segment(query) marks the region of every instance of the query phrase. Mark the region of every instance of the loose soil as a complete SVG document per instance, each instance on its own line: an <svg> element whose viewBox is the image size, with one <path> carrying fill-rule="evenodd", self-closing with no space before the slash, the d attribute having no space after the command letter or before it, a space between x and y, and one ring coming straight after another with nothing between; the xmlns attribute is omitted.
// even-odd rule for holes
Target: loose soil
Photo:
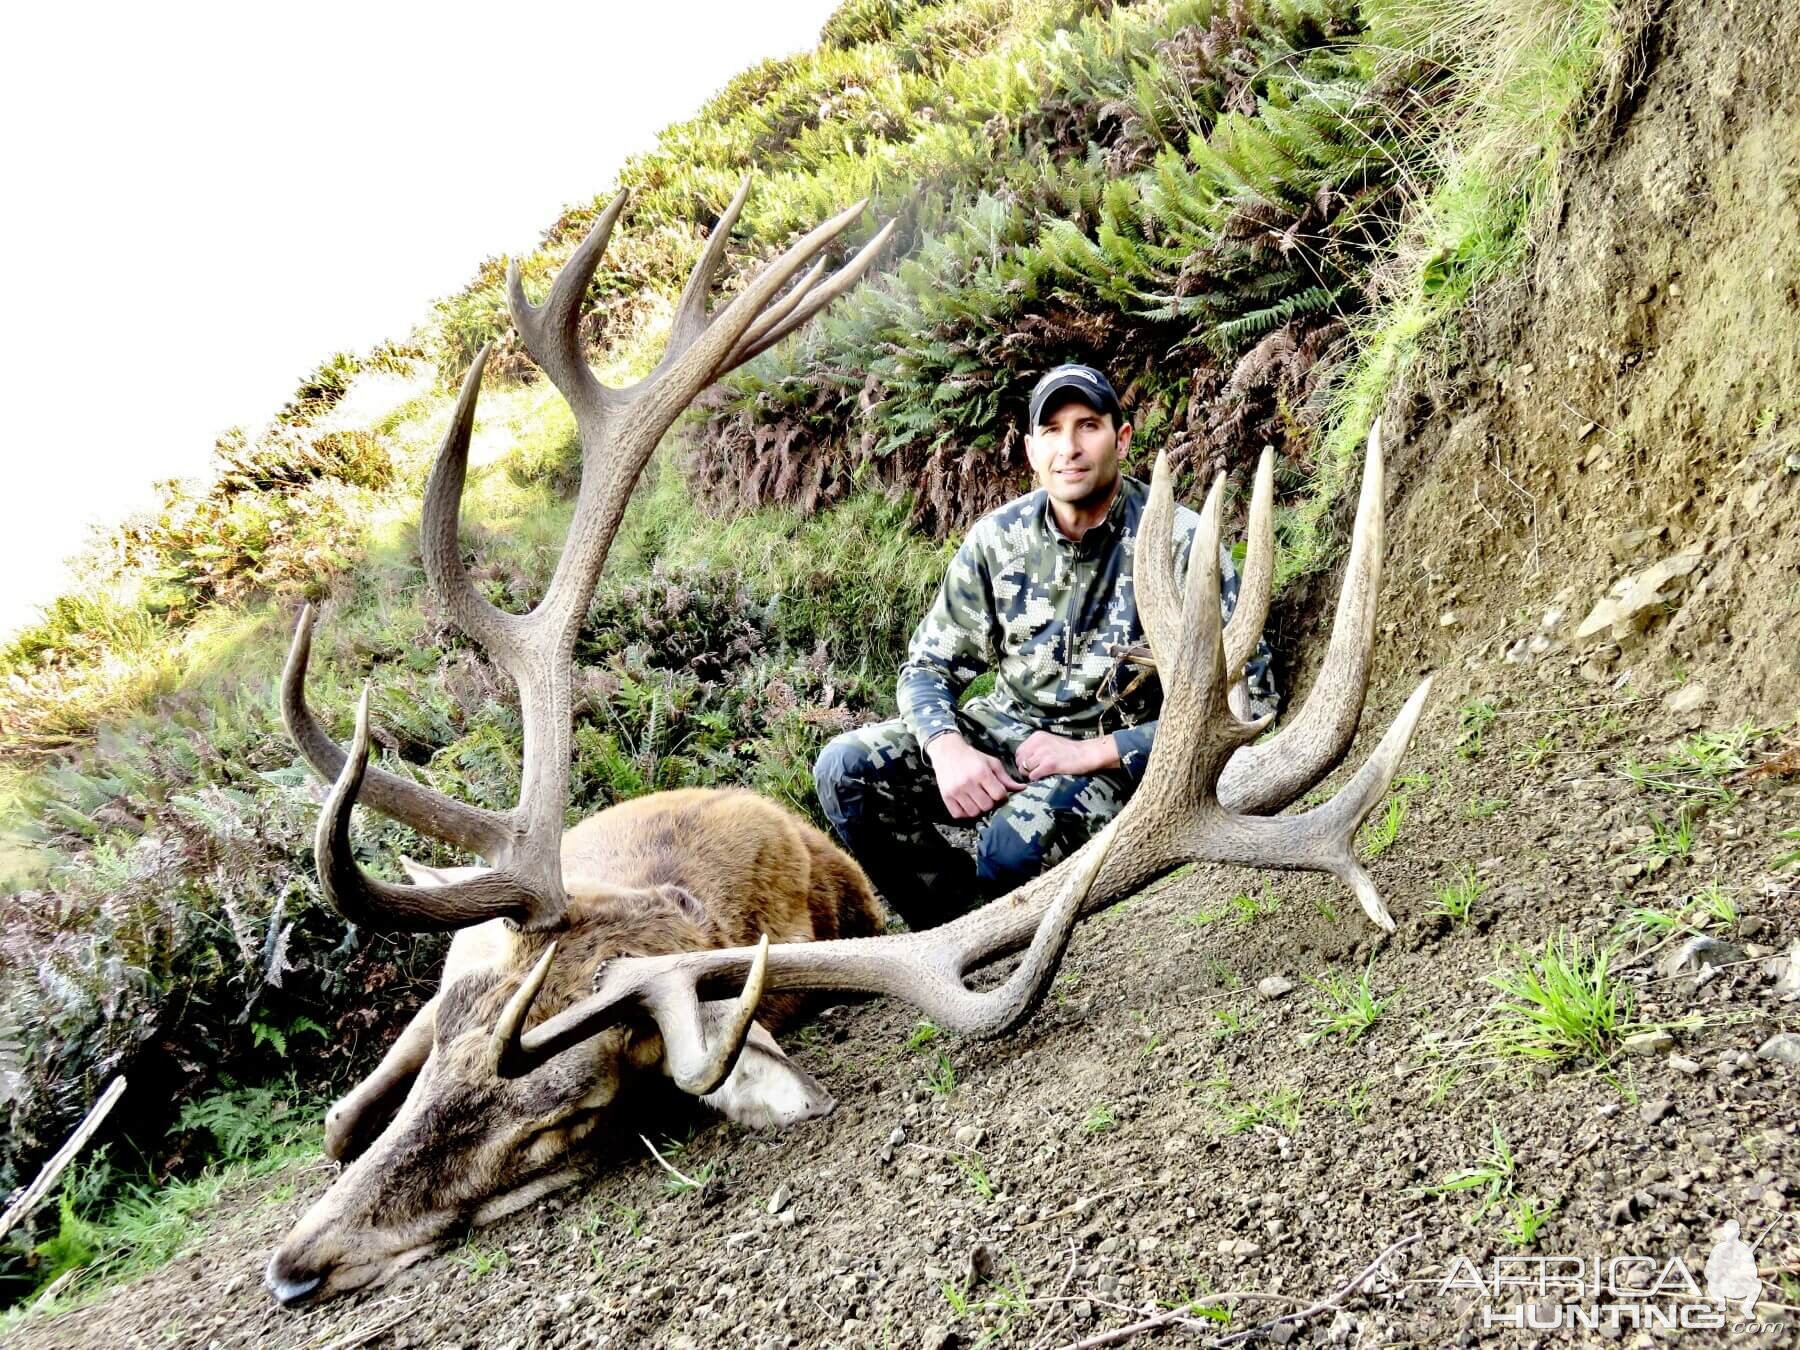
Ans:
<svg viewBox="0 0 1800 1350"><path fill-rule="evenodd" d="M631 1150L586 1186L494 1227L387 1288L300 1314L279 1311L259 1287L262 1262L289 1224L332 1177L322 1162L248 1188L221 1207L206 1238L177 1261L84 1309L21 1326L18 1346L895 1346L1068 1344L1206 1291L1236 1291L1224 1335L1330 1296L1394 1243L1413 1240L1342 1306L1275 1333L1275 1343L1442 1346L1534 1344L1542 1335L1486 1326L1474 1289L1441 1287L1456 1257L1488 1275L1497 1256L1654 1257L1639 1284L1679 1256L1698 1280L1723 1222L1737 1219L1765 1277L1760 1322L1681 1335L1696 1344L1792 1345L1800 1340L1800 1139L1794 1066L1755 1053L1774 1034L1800 1031L1800 1003L1778 997L1781 957L1800 936L1800 865L1778 865L1800 820L1800 782L1791 772L1733 781L1730 801L1633 780L1693 734L1740 729L1741 758L1762 763L1800 741L1800 74L1800 11L1765 0L1731 6L1683 0L1655 18L1636 85L1611 91L1609 143L1571 171L1564 213L1543 243L1534 275L1472 325L1459 368L1390 408L1389 567L1369 727L1381 728L1422 672L1440 677L1409 761L1397 840L1372 866L1401 930L1385 939L1329 881L1196 868L1084 925L1053 997L1022 1033L994 1045L939 1038L909 1049L915 1015L891 1003L829 1009L790 1043L841 1102L834 1116L781 1134L754 1134L657 1102L653 1135L688 1139L678 1163L721 1179L701 1194L672 1194L655 1164ZM1488 977L1561 929L1597 944L1635 908L1678 912L1714 882L1739 914L1706 930L1737 948L1711 978L1669 977L1661 964L1684 940L1630 939L1617 961L1641 1022L1676 1023L1671 1045L1592 1066L1495 1069L1479 1050L1502 996ZM1685 550L1700 560L1634 619L1582 642L1575 630L1615 583ZM1316 1033L1323 993L1307 978L1365 972L1386 1010L1359 1039ZM1301 685L1329 622L1328 596L1294 598L1278 618ZM1501 1139L1513 1158L1509 1194L1484 1209L1485 1189L1435 1189L1491 1156ZM1433 914L1432 896L1468 869L1481 885L1468 923ZM1655 834L1685 818L1692 845L1659 860ZM1548 1217L1533 1240L1514 1244L1520 1198ZM1645 1344L1667 1337L1629 1328L1555 1335ZM1257 984L1279 974L1296 987L1272 999Z"/></svg>

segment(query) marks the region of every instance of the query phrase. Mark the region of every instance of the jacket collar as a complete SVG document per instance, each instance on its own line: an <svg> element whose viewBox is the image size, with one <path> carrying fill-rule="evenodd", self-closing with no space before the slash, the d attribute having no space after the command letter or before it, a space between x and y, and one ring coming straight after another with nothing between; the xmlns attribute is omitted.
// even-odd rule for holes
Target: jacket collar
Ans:
<svg viewBox="0 0 1800 1350"><path fill-rule="evenodd" d="M1058 546L1091 554L1109 547L1134 520L1145 492L1142 482L1121 474L1120 486L1105 518L1087 531L1080 541L1072 539L1064 533L1054 516L1048 491L1040 488L1037 493L1041 497L1037 514L1038 523L1045 535Z"/></svg>

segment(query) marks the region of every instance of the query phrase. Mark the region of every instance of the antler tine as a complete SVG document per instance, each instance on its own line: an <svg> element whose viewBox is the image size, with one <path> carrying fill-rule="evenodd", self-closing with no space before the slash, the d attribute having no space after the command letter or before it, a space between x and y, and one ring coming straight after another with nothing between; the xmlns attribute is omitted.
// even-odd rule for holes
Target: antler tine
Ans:
<svg viewBox="0 0 1800 1350"><path fill-rule="evenodd" d="M761 270L683 349L672 346L656 370L631 392L644 392L653 387L677 409L684 408L700 391L732 367L728 359L744 335L789 280L860 217L868 205L865 198L815 228Z"/></svg>
<svg viewBox="0 0 1800 1350"><path fill-rule="evenodd" d="M486 858L497 860L511 843L511 827L507 816L471 806L409 779L370 766L360 789L364 803L420 832ZM311 768L326 782L336 781L349 759L317 720L306 701L305 684L316 612L308 603L298 619L282 678L280 696L282 720L291 739Z"/></svg>
<svg viewBox="0 0 1800 1350"><path fill-rule="evenodd" d="M1274 448L1266 447L1261 456L1256 474L1246 533L1246 554L1236 605L1224 631L1225 667L1235 689L1240 687L1244 669L1262 634L1268 614L1274 570L1273 523L1273 488Z"/></svg>
<svg viewBox="0 0 1800 1350"><path fill-rule="evenodd" d="M686 350L707 326L710 290L713 278L750 191L752 176L746 173L733 197L711 231L700 258L696 261L678 303L672 324L665 360Z"/></svg>
<svg viewBox="0 0 1800 1350"><path fill-rule="evenodd" d="M506 917L524 924L536 918L533 896L502 870L443 887L398 886L366 876L355 861L349 841L350 814L361 785L369 754L369 695L366 685L357 709L355 733L349 753L321 812L315 837L315 857L321 888L328 902L351 923L378 931L436 931L462 928L491 918Z"/></svg>
<svg viewBox="0 0 1800 1350"><path fill-rule="evenodd" d="M809 321L811 317L844 293L864 275L896 229L897 222L891 220L818 291L806 297L805 304L785 320L770 324L759 337L754 327L727 358L724 368L728 370L740 365L771 347ZM812 277L800 289L811 289Z"/></svg>
<svg viewBox="0 0 1800 1350"><path fill-rule="evenodd" d="M488 1059L490 1067L497 1076L516 1076L508 1071L518 1058L520 1037L528 1014L547 977L555 956L557 944L551 941L510 998L498 1018L490 1039Z"/></svg>
<svg viewBox="0 0 1800 1350"><path fill-rule="evenodd" d="M520 618L497 609L477 591L462 560L459 533L461 500L466 481L468 454L476 403L491 346L483 346L467 372L447 431L426 484L419 528L420 549L426 574L459 628L491 654L516 680L519 674Z"/></svg>
<svg viewBox="0 0 1800 1350"><path fill-rule="evenodd" d="M1160 667L1165 658L1171 660L1179 645L1180 600L1175 577L1175 561L1171 542L1175 509L1172 477L1165 452L1159 451L1155 462L1150 489L1140 521L1139 538L1142 545L1134 553L1133 574L1140 615L1152 653Z"/></svg>
<svg viewBox="0 0 1800 1350"><path fill-rule="evenodd" d="M1184 811L1212 801L1213 785L1229 755L1261 733L1268 720L1242 721L1233 713L1227 696L1221 621L1219 548L1224 476L1216 476L1195 529L1178 620L1165 612L1158 623L1166 628L1179 624L1176 640L1155 653L1163 691L1163 710L1155 744L1167 748L1153 755L1137 794L1149 801L1175 802ZM1166 458L1159 457L1153 476L1152 501L1158 496L1156 478L1162 478L1163 494L1172 500L1171 473ZM1145 540L1167 538L1147 508L1142 529Z"/></svg>
<svg viewBox="0 0 1800 1350"><path fill-rule="evenodd" d="M554 385L570 403L579 424L590 421L601 411L607 392L594 376L581 350L579 327L583 300L618 219L628 200L628 192L620 191L559 270L544 305L534 307L525 296L518 261L510 262L506 279L509 311L531 357L549 376Z"/></svg>
<svg viewBox="0 0 1800 1350"><path fill-rule="evenodd" d="M1308 790L1336 764L1349 747L1359 720L1372 663L1375 622L1385 535L1384 506L1385 472L1380 433L1381 424L1378 418L1369 434L1354 534L1327 654L1307 701L1274 737L1238 752L1219 778L1219 798L1229 809L1251 815L1277 812Z"/></svg>
<svg viewBox="0 0 1800 1350"><path fill-rule="evenodd" d="M721 1086L737 1063L765 987L770 943L765 932L754 949L744 986L716 1033L712 1046L708 1049L693 985L658 986L645 1003L663 1035L666 1069L676 1086L694 1096L704 1096Z"/></svg>
<svg viewBox="0 0 1800 1350"><path fill-rule="evenodd" d="M790 289L787 294L763 313L743 336L729 358L733 365L740 364L745 357L739 355L769 334L801 304L826 271L829 259L821 257Z"/></svg>

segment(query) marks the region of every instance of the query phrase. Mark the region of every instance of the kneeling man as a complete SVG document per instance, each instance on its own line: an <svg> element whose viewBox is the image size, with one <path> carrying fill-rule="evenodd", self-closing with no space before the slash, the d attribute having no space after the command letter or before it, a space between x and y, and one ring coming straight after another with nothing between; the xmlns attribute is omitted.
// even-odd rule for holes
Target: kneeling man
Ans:
<svg viewBox="0 0 1800 1350"><path fill-rule="evenodd" d="M1040 488L979 519L955 555L929 612L915 630L898 682L899 718L848 732L829 743L814 769L824 813L890 905L916 930L961 914L976 899L1003 894L1079 847L1123 806L1142 776L1154 738L1160 692L1154 680L1121 675L1112 650L1144 641L1133 586L1133 550L1149 487L1119 472L1132 432L1109 379L1091 366L1065 365L1047 372L1032 392L1026 449ZM1276 708L1266 641L1247 667L1251 705L1259 716ZM1182 577L1199 517L1178 506L1171 547ZM980 821L974 860L944 839L937 824ZM1228 617L1238 595L1236 570L1222 549L1222 604ZM993 671L993 689L958 708L958 696L979 674Z"/></svg>

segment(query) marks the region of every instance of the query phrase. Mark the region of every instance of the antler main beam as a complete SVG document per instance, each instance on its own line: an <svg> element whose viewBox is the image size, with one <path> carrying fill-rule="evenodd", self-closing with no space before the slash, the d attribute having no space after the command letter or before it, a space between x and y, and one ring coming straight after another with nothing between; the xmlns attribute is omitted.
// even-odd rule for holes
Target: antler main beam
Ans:
<svg viewBox="0 0 1800 1350"><path fill-rule="evenodd" d="M762 269L716 314L709 303L712 284L750 187L747 177L718 219L678 301L667 351L649 377L625 389L608 388L593 375L580 346L579 319L587 290L627 198L622 193L607 207L559 272L543 305L529 303L515 263L507 275L509 309L527 350L572 407L582 451L582 478L568 538L541 603L522 615L500 610L479 592L461 558L460 513L475 408L488 351L480 352L467 374L426 487L419 540L426 574L455 623L513 679L520 693L523 746L520 801L507 812L483 811L394 774L369 769L366 693L350 754L333 742L306 705L303 687L313 626L310 610L300 619L282 686L283 717L299 751L320 776L336 781L321 818L316 849L324 894L347 918L375 929L453 929L500 916L531 930L555 929L566 921L559 851L571 784L573 646L634 484L666 431L699 393L718 378L800 326L864 275L894 230L891 221L825 283L822 253L864 213L861 201L810 232ZM349 815L361 789L375 807L430 836L480 855L492 871L466 881L429 889L391 886L362 874L348 848ZM811 262L812 270L784 296L781 290Z"/></svg>
<svg viewBox="0 0 1800 1350"><path fill-rule="evenodd" d="M1243 721L1230 708L1229 686L1239 680L1244 639L1221 626L1218 555L1223 478L1208 496L1195 537L1184 591L1178 596L1169 552L1140 543L1135 570L1146 628L1164 684L1163 712L1144 779L1124 809L1101 834L1050 872L956 921L926 932L777 946L769 951L762 980L770 991L836 991L891 995L914 1005L946 1029L977 1035L999 1034L1020 1022L1044 995L1076 922L1188 862L1213 861L1263 868L1328 872L1350 886L1371 921L1390 932L1394 922L1354 852L1355 833L1390 787L1424 708L1431 679L1416 688L1359 772L1329 801L1297 816L1249 815L1224 798L1224 782L1267 720ZM704 1038L699 1000L728 993L750 974L751 951L741 948L615 960L604 967L593 995L522 1035L509 1061L512 1071L525 1072L554 1054L629 1017L649 1015L672 1050L691 1055ZM1359 515L1330 655L1307 707L1363 706L1382 530L1382 462L1378 423L1370 436ZM1314 713L1286 744L1309 788L1342 756L1358 720ZM1273 534L1267 526L1272 485L1266 462L1258 476L1243 604L1266 613ZM1139 540L1169 539L1173 524L1172 474L1159 455ZM1030 952L1000 989L977 993L965 983L969 973L1029 943Z"/></svg>

